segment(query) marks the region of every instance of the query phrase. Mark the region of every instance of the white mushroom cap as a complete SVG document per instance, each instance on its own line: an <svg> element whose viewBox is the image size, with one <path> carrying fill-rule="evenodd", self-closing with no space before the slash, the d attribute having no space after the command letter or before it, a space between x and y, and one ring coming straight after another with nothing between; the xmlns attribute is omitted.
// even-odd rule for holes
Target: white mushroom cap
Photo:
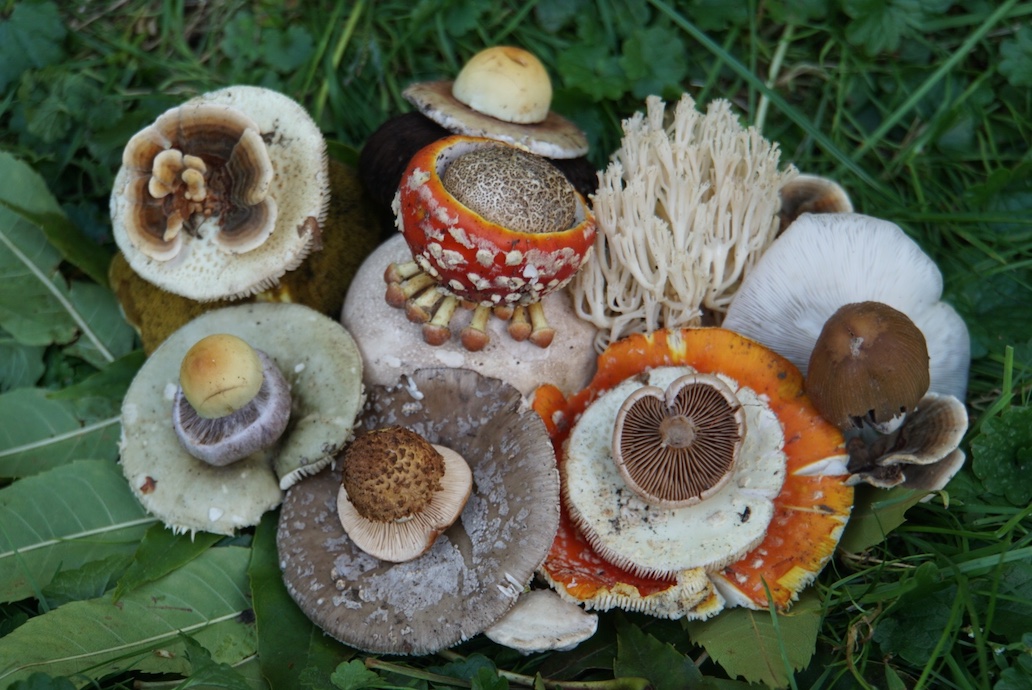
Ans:
<svg viewBox="0 0 1032 690"><path fill-rule="evenodd" d="M721 325L766 345L791 361L805 374L812 349L827 319L844 304L868 301L882 302L907 315L925 335L930 363L930 391L965 398L971 349L966 324L951 306L942 301L942 275L932 259L894 223L859 214L803 214L771 246L744 279Z"/></svg>
<svg viewBox="0 0 1032 690"><path fill-rule="evenodd" d="M168 111L130 140L114 182L110 205L114 238L133 270L146 280L167 291L200 301L246 296L274 286L284 273L295 268L318 244L329 198L328 166L323 135L304 108L290 98L270 89L248 86L234 86L201 95ZM184 193L202 202L207 194L203 181L204 158L223 162L232 182L227 189L231 204L222 200L201 214L185 218L165 205L175 175L182 175L187 188ZM163 152L182 152L181 158ZM156 233L166 227L164 237Z"/></svg>
<svg viewBox="0 0 1032 690"><path fill-rule="evenodd" d="M284 303L253 303L206 312L176 331L148 358L132 382L123 401L120 461L129 485L144 507L177 532L207 531L226 535L258 522L263 513L281 503L281 480L288 485L299 476L325 466L353 434L354 420L362 406L361 361L350 335L336 322L303 305ZM189 454L180 443L172 426L172 413L181 362L188 349L201 338L218 332L239 336L265 353L287 377L293 399L292 415L287 430L275 445L224 467L215 467Z"/></svg>
<svg viewBox="0 0 1032 690"><path fill-rule="evenodd" d="M587 612L579 606L563 599L553 590L532 590L521 595L512 609L485 631L485 635L493 641L526 654L555 650L562 651L571 649L594 634L597 630L598 620L597 614Z"/></svg>
<svg viewBox="0 0 1032 690"><path fill-rule="evenodd" d="M370 385L393 385L400 375L420 368L446 366L468 368L506 381L528 396L542 383L551 383L565 391L574 391L584 387L594 372L596 355L592 345L595 335L595 328L575 315L569 294L564 290L547 294L542 301L545 313L556 333L551 345L545 348L512 339L506 331L507 322L497 318L490 319L487 328L491 340L481 351L466 351L457 336L439 346L426 344L418 326L407 320L404 310L390 307L384 300L385 283L382 276L387 265L411 260L411 252L400 232L385 242L365 260L351 284L343 306L341 321L354 337L363 356L365 381ZM455 318L457 332L465 323L461 314Z"/></svg>

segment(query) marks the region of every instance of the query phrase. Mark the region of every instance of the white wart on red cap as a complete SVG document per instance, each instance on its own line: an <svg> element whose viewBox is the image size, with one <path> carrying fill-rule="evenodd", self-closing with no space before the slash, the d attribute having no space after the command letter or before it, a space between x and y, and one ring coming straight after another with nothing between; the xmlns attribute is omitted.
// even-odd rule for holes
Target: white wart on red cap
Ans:
<svg viewBox="0 0 1032 690"><path fill-rule="evenodd" d="M166 112L130 139L123 153L123 163L115 179L110 203L114 238L134 272L166 291L200 301L246 296L269 288L318 246L329 197L328 169L323 136L307 112L296 102L277 92L260 87L233 86L197 97Z"/></svg>
<svg viewBox="0 0 1032 690"><path fill-rule="evenodd" d="M755 340L778 352L806 374L811 353L824 324L842 305L868 301L883 303L905 314L924 333L929 357L930 391L964 399L970 361L970 345L967 327L954 309L942 300L943 277L932 259L896 225L888 221L859 214L803 214L767 250L745 278L730 305L723 326Z"/></svg>
<svg viewBox="0 0 1032 690"><path fill-rule="evenodd" d="M337 517L338 492L341 482L339 466L300 481L287 492L279 523L277 541L286 587L303 611L328 634L353 647L371 652L397 654L427 654L452 646L479 633L499 619L521 594L551 546L558 524L559 489L553 449L541 420L524 406L520 393L507 384L463 369L440 368L416 371L391 387L372 386L359 426L365 431L393 424L409 428L434 445L449 447L466 459L473 474L474 487L459 520L437 538L430 549L415 559L392 564L364 553L345 533Z"/></svg>
<svg viewBox="0 0 1032 690"><path fill-rule="evenodd" d="M123 402L121 420L120 463L131 488L144 507L176 532L206 531L230 535L240 528L256 524L264 512L280 504L282 490L302 476L324 467L352 436L354 421L363 403L361 359L352 338L338 323L303 305L280 303L255 303L224 308L203 314L173 333L145 362L130 385ZM181 362L191 346L205 336L227 332L255 345L278 367L290 385L293 400L291 422L276 444L223 467L214 466L191 455L181 444L172 426L172 410L178 385Z"/></svg>

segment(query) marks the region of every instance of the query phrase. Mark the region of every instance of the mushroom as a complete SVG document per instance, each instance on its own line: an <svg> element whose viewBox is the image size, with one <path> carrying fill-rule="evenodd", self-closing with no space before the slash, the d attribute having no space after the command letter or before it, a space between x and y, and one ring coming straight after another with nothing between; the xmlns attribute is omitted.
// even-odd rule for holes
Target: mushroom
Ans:
<svg viewBox="0 0 1032 690"><path fill-rule="evenodd" d="M446 447L429 443L417 433L403 427L392 426L365 432L349 445L342 458L342 483L337 500L338 515L344 530L359 548L373 557L392 562L408 561L425 553L441 533L457 520L472 490L472 473L462 456Z"/></svg>
<svg viewBox="0 0 1032 690"><path fill-rule="evenodd" d="M549 385L535 392L534 408L545 421L557 450L563 490L563 520L541 572L563 598L601 611L615 606L671 618L707 618L728 606L767 607L769 594L776 607L785 609L826 564L836 546L852 505L852 488L846 484L846 453L841 432L823 419L802 392L803 377L788 361L757 343L723 328L662 330L629 336L610 345L598 358L598 371L589 386L568 398ZM661 416L670 417L668 400L677 400L701 374L721 380L719 396L727 404L723 386L732 390L745 414L745 431L739 456L730 466L731 477L723 487L685 507L667 508L642 498L624 481L614 463L613 428L623 403L646 385L662 390ZM659 399L659 393L647 390L642 399ZM729 437L737 435L737 424L730 424Z"/></svg>
<svg viewBox="0 0 1032 690"><path fill-rule="evenodd" d="M587 161L588 143L586 136L575 124L550 110L552 87L548 73L538 58L524 49L512 46L493 46L476 53L462 68L454 81L416 82L403 91L403 97L418 109L419 117L408 114L389 119L368 139L361 153L359 166L370 192L386 206L397 189L406 163L422 147L448 133L495 139L551 160L586 198L594 190L597 182L594 166Z"/></svg>
<svg viewBox="0 0 1032 690"><path fill-rule="evenodd" d="M114 238L129 264L142 278L167 291L200 301L246 296L269 288L286 272L295 268L319 244L329 193L325 144L321 132L304 109L290 98L269 89L247 86L233 86L199 96L166 112L131 138L124 149L121 167L115 179L110 203Z"/></svg>
<svg viewBox="0 0 1032 690"><path fill-rule="evenodd" d="M508 611L531 579L551 545L558 521L559 489L554 454L542 421L526 407L519 392L505 383L463 369L440 368L414 371L389 387L371 386L359 426L364 430L400 425L422 436L429 443L448 447L466 459L473 476L473 489L458 521L441 534L425 553L409 561L393 563L369 556L345 533L337 516L342 463L301 481L286 493L276 537L286 587L303 611L328 634L353 647L374 653L427 654L452 646L483 631Z"/></svg>
<svg viewBox="0 0 1032 690"><path fill-rule="evenodd" d="M411 319L423 322L424 339L431 344L441 344L450 337L450 322L460 301L472 303L475 310L470 325L461 333L464 348L477 351L489 343L485 325L494 309L502 309L503 318L512 318L509 334L518 339L527 339L541 347L549 346L555 331L548 325L540 299L566 286L585 260L595 235L594 219L584 200L544 159L490 139L455 136L439 140L418 152L407 168L395 205L398 225L412 252L413 262L389 265L385 274L388 304L407 308Z"/></svg>
<svg viewBox="0 0 1032 690"><path fill-rule="evenodd" d="M129 485L144 507L176 532L208 531L224 535L257 523L264 512L279 505L283 490L303 476L322 469L352 436L354 421L362 405L361 362L352 338L338 323L300 304L244 304L205 313L175 332L148 358L131 383L123 402L121 420L120 461ZM172 422L183 358L194 344L213 334L230 334L261 350L283 375L291 392L291 417L283 434L271 445L224 466L213 465L192 455L180 442Z"/></svg>
<svg viewBox="0 0 1032 690"><path fill-rule="evenodd" d="M253 349L245 340L231 334L217 333L200 338L184 355L180 368L179 385L172 407L172 423L177 436L184 447L191 455L212 465L221 466L230 464L270 446L280 438L289 421L291 401L289 387L279 369L263 351Z"/></svg>
<svg viewBox="0 0 1032 690"><path fill-rule="evenodd" d="M783 231L803 213L852 213L854 208L848 193L836 182L828 178L807 174L800 174L783 184L779 191L781 203L779 213L779 234Z"/></svg>
<svg viewBox="0 0 1032 690"><path fill-rule="evenodd" d="M392 386L403 373L419 369L445 366L471 369L483 375L504 380L528 397L538 385L549 382L566 391L575 391L587 384L594 370L596 353L591 349L596 329L575 315L568 291L560 290L545 295L540 303L556 333L549 348L535 347L507 336L506 328L513 323L497 318L490 319L485 326L489 343L479 351L467 350L458 338L451 337L440 345L430 345L407 318L407 310L388 307L383 298L383 266L411 261L411 254L402 234L396 234L385 242L366 259L352 281L342 308L340 320L355 339L363 358L363 373L366 385Z"/></svg>
<svg viewBox="0 0 1032 690"><path fill-rule="evenodd" d="M599 328L598 349L632 332L701 325L704 318L717 320L727 309L743 277L772 242L778 229L779 190L797 173L793 167L778 171L780 151L754 128L743 128L726 100L711 101L705 114L698 111L687 93L681 97L671 115L657 96L648 97L645 109L623 122L624 139L603 174L592 202L598 225L593 258L570 284L578 314Z"/></svg>
<svg viewBox="0 0 1032 690"><path fill-rule="evenodd" d="M559 597L553 590L538 589L529 591L520 596L517 602L501 619L485 630L485 636L497 643L516 650L523 654L530 654L548 651L567 651L592 636L597 631L598 615L584 611L581 607Z"/></svg>
<svg viewBox="0 0 1032 690"><path fill-rule="evenodd" d="M331 193L326 219L319 228L319 249L311 252L298 267L285 273L275 285L255 294L234 300L220 299L200 302L163 289L141 278L131 267L121 252L115 254L109 267L109 282L118 299L125 317L140 335L144 351L149 355L168 336L193 318L205 312L246 301L287 302L303 304L329 316L336 317L352 279L364 259L381 241L380 227L373 206L367 198L353 168L331 159L329 166Z"/></svg>

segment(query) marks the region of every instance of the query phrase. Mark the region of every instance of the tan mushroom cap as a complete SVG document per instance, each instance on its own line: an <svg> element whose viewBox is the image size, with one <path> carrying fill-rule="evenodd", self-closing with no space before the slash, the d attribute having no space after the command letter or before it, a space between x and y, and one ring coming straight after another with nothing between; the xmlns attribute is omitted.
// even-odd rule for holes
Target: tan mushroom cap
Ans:
<svg viewBox="0 0 1032 690"><path fill-rule="evenodd" d="M179 380L184 396L199 416L210 419L232 414L253 400L260 390L264 376L261 361L256 351L246 341L232 334L218 333L204 337L191 346L181 361Z"/></svg>
<svg viewBox="0 0 1032 690"><path fill-rule="evenodd" d="M443 368L417 371L390 387L372 386L360 426L363 430L401 424L435 444L449 447L467 460L473 476L473 490L460 517L422 556L403 563L388 563L364 553L345 533L336 516L340 471L335 467L299 482L288 491L280 517L277 540L286 587L303 611L328 634L355 648L377 653L424 654L447 648L479 633L499 619L515 603L550 548L557 527L559 490L553 450L542 421L526 408L518 391L509 385L468 370Z"/></svg>
<svg viewBox="0 0 1032 690"><path fill-rule="evenodd" d="M385 561L404 562L420 556L432 546L437 537L457 520L472 490L472 473L461 455L444 446L431 444L411 430L396 425L365 432L349 445L342 458L342 483L337 500L338 516L345 531L358 547L370 555Z"/></svg>
<svg viewBox="0 0 1032 690"><path fill-rule="evenodd" d="M854 209L851 199L843 187L831 179L811 174L799 174L781 186L778 193L781 200L781 207L779 211L780 227L779 232L783 232L794 220L804 213L852 213Z"/></svg>
<svg viewBox="0 0 1032 690"><path fill-rule="evenodd" d="M131 488L144 507L176 532L206 531L230 535L240 528L256 524L263 513L281 503L281 482L287 486L299 476L324 467L352 436L355 417L362 406L361 361L351 336L338 323L302 305L264 303L230 307L205 313L172 334L145 362L130 385L123 402L120 463ZM224 467L215 467L190 455L181 445L172 426L172 412L181 361L187 350L201 338L216 333L229 333L253 344L271 359L289 382L294 406L288 428L273 447L255 453Z"/></svg>
<svg viewBox="0 0 1032 690"><path fill-rule="evenodd" d="M246 296L269 288L287 271L297 267L318 242L330 196L324 137L303 107L286 96L272 90L249 86L233 86L199 96L165 113L129 141L123 155L123 164L116 176L110 201L114 237L134 272L162 289L199 301Z"/></svg>
<svg viewBox="0 0 1032 690"><path fill-rule="evenodd" d="M567 441L561 470L564 505L589 544L606 560L629 571L655 577L673 577L694 567L714 570L736 560L763 540L774 513L774 501L786 478L785 440L778 417L757 393L722 374L713 374L732 390L745 413L746 434L736 463L726 484L704 500L676 508L664 508L643 500L625 484L612 455L613 428L624 400L644 386L665 389L682 377L696 373L691 366L653 368L641 376L621 382L594 401L574 424Z"/></svg>

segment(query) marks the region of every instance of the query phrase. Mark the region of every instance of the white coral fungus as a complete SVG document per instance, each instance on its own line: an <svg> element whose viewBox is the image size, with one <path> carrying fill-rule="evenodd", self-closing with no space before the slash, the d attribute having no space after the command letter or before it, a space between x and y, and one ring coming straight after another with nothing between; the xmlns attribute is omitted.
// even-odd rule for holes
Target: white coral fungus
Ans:
<svg viewBox="0 0 1032 690"><path fill-rule="evenodd" d="M664 103L657 95L646 98L646 113L639 112L623 122L624 137L606 170L600 174L600 184L593 201L598 227L593 258L577 275L571 285L578 315L601 329L595 345L599 348L632 332L700 325L704 307L721 319L745 272L772 242L778 229L779 188L797 174L794 167L778 171L780 149L752 127L743 129L726 99L712 101L703 115L690 96L684 94L669 118Z"/></svg>

